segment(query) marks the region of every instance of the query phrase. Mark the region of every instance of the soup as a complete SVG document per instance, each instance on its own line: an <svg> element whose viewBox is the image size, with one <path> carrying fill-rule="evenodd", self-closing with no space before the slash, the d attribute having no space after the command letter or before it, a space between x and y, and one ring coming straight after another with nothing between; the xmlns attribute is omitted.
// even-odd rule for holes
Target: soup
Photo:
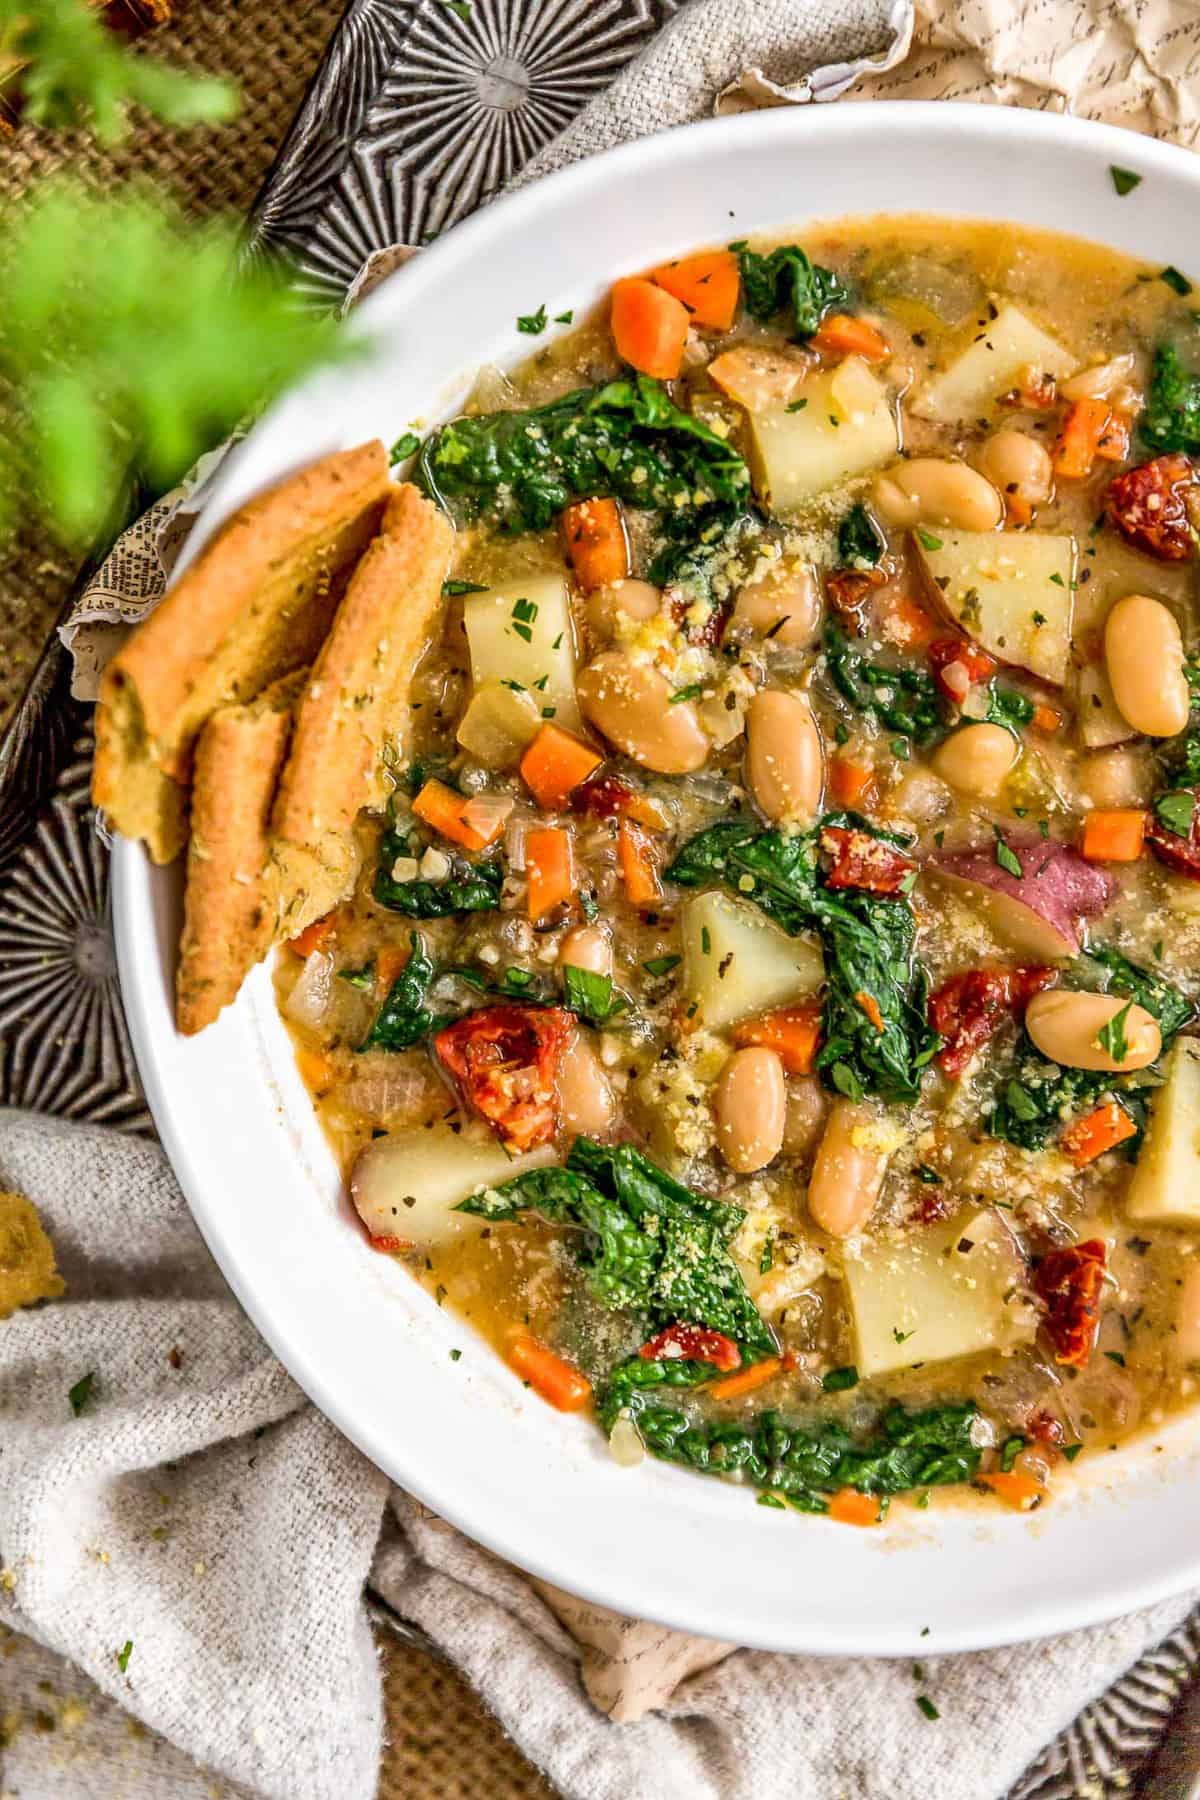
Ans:
<svg viewBox="0 0 1200 1800"><path fill-rule="evenodd" d="M595 317L519 320L529 337L569 324L514 371L484 370L461 418L397 447L412 480L457 526L442 632L417 669L385 814L360 815L356 891L280 954L275 982L305 1076L370 1238L488 1340L536 1394L565 1410L591 1409L620 1462L653 1456L754 1487L761 1501L871 1525L895 1498L965 1483L1022 1509L1043 1503L1062 1465L1190 1402L1200 1355L1200 1055L1194 1035L1200 929L1200 736L1192 569L1200 514L1190 454L1200 449L1200 343L1187 279L1084 243L1008 227L905 218L843 221L779 243L735 243L620 282Z"/></svg>

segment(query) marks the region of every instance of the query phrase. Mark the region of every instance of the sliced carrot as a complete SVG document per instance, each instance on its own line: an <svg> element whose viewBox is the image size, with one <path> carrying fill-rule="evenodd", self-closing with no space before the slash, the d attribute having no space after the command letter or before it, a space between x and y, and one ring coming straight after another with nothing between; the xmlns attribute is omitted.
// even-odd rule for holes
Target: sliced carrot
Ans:
<svg viewBox="0 0 1200 1800"><path fill-rule="evenodd" d="M615 282L612 291L610 322L613 339L619 356L637 370L659 379L673 379L679 374L690 321L686 307L663 288L644 278L630 278Z"/></svg>
<svg viewBox="0 0 1200 1800"><path fill-rule="evenodd" d="M1028 1510L1039 1503L1045 1494L1045 1488L1030 1475L1015 1471L996 1471L979 1476L978 1480L994 1492L1008 1505L1019 1510Z"/></svg>
<svg viewBox="0 0 1200 1800"><path fill-rule="evenodd" d="M518 1331L508 1339L505 1349L506 1360L516 1373L546 1402L560 1411L569 1412L579 1411L589 1403L592 1393L591 1385L585 1376L570 1363L541 1343L530 1333Z"/></svg>
<svg viewBox="0 0 1200 1800"><path fill-rule="evenodd" d="M375 967L377 982L385 990L389 990L408 963L411 953L407 947L384 945L376 955Z"/></svg>
<svg viewBox="0 0 1200 1800"><path fill-rule="evenodd" d="M1114 1100L1107 1100L1091 1113L1073 1122L1062 1134L1059 1147L1076 1168L1083 1168L1111 1149L1135 1135L1137 1128L1127 1112Z"/></svg>
<svg viewBox="0 0 1200 1800"><path fill-rule="evenodd" d="M869 765L861 764L844 755L835 755L830 764L830 787L831 799L836 807L856 808L862 800L873 779L873 770Z"/></svg>
<svg viewBox="0 0 1200 1800"><path fill-rule="evenodd" d="M630 574L630 549L621 507L614 499L605 497L583 500L566 507L560 516L560 525L568 557L580 586L588 592L625 579Z"/></svg>
<svg viewBox="0 0 1200 1800"><path fill-rule="evenodd" d="M794 1366L794 1358L786 1353L782 1356L766 1358L720 1380L706 1385L705 1391L710 1397L721 1400L735 1398L757 1390L779 1375Z"/></svg>
<svg viewBox="0 0 1200 1800"><path fill-rule="evenodd" d="M834 1493L828 1501L827 1516L836 1522L858 1526L873 1526L881 1521L883 1514L882 1502L878 1496L869 1495L852 1488L844 1488Z"/></svg>
<svg viewBox="0 0 1200 1800"><path fill-rule="evenodd" d="M308 926L289 942L289 947L298 957L305 958L323 947L336 928L336 912L330 912Z"/></svg>
<svg viewBox="0 0 1200 1800"><path fill-rule="evenodd" d="M333 1086L338 1072L335 1063L321 1051L303 1047L296 1052L297 1067L306 1086L315 1091L319 1098Z"/></svg>
<svg viewBox="0 0 1200 1800"><path fill-rule="evenodd" d="M758 1046L773 1049L779 1056L787 1073L802 1075L811 1073L821 1034L821 1008L814 1004L782 1008L739 1023L734 1029L734 1040L737 1047Z"/></svg>
<svg viewBox="0 0 1200 1800"><path fill-rule="evenodd" d="M834 354L846 355L857 354L870 363L883 361L891 355L890 346L881 332L867 320L852 315L832 314L825 319L810 341L817 350Z"/></svg>
<svg viewBox="0 0 1200 1800"><path fill-rule="evenodd" d="M1063 723L1063 717L1057 709L1045 703L1036 704L1031 724L1033 728L1047 735L1052 735L1060 729Z"/></svg>
<svg viewBox="0 0 1200 1800"><path fill-rule="evenodd" d="M528 887L527 900L528 917L535 922L551 910L572 900L576 888L572 835L568 829L547 827L529 831L525 838L525 858Z"/></svg>
<svg viewBox="0 0 1200 1800"><path fill-rule="evenodd" d="M1082 479L1090 474L1097 458L1111 461L1122 460L1129 448L1129 423L1123 414L1115 412L1105 400L1083 398L1073 403L1064 420L1053 455L1055 475L1067 479Z"/></svg>
<svg viewBox="0 0 1200 1800"><path fill-rule="evenodd" d="M1083 857L1092 861L1131 862L1138 860L1143 854L1147 814L1139 809L1098 810L1089 813L1085 819L1081 849Z"/></svg>
<svg viewBox="0 0 1200 1800"><path fill-rule="evenodd" d="M866 990L859 990L854 996L857 1003L877 1033L882 1033L885 1027L882 1013L878 1000Z"/></svg>
<svg viewBox="0 0 1200 1800"><path fill-rule="evenodd" d="M732 326L737 311L740 288L739 264L735 254L727 249L699 254L661 265L651 271L653 281L685 306L694 325L724 332Z"/></svg>
<svg viewBox="0 0 1200 1800"><path fill-rule="evenodd" d="M482 850L499 836L514 804L510 796L476 796L468 799L434 777L426 782L413 802L413 814L442 835L472 851Z"/></svg>
<svg viewBox="0 0 1200 1800"><path fill-rule="evenodd" d="M626 896L631 905L640 908L653 907L662 897L662 888L652 841L640 825L627 816L620 820L618 842L618 859Z"/></svg>
<svg viewBox="0 0 1200 1800"><path fill-rule="evenodd" d="M556 725L544 724L525 751L520 761L520 772L541 808L548 811L559 811L565 807L571 793L599 767L603 759L593 748Z"/></svg>

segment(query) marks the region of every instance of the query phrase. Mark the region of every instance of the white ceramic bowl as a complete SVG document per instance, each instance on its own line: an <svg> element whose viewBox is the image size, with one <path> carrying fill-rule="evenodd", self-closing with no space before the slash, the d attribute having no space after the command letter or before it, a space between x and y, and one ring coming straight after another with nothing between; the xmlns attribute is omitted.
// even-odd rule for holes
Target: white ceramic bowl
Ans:
<svg viewBox="0 0 1200 1800"><path fill-rule="evenodd" d="M478 1541L537 1575L613 1608L747 1645L818 1652L905 1653L974 1648L1080 1626L1200 1583L1195 1425L1180 1420L1118 1455L1085 1455L1062 1497L1033 1517L964 1508L898 1509L885 1529L867 1532L757 1506L748 1492L647 1461L634 1471L618 1468L590 1419L561 1417L527 1394L498 1358L393 1263L369 1251L352 1219L274 1010L269 973L258 969L235 1006L197 1040L177 1037L170 1009L181 881L123 842L115 852L114 911L124 999L153 1116L199 1225L238 1298L311 1399L388 1474ZM227 470L191 539L189 555L232 507L303 460L452 412L480 362L515 363L532 348L513 321L545 302L550 315L594 303L613 277L705 243L842 215L911 211L1011 220L1081 234L1160 263L1186 262L1190 226L1200 215L1200 161L1125 132L1041 114L987 107L897 103L772 111L670 132L579 165L482 211L428 250L367 300L359 316L378 344L371 361L310 382L272 409ZM1135 193L1118 199L1108 172L1113 163L1144 175Z"/></svg>

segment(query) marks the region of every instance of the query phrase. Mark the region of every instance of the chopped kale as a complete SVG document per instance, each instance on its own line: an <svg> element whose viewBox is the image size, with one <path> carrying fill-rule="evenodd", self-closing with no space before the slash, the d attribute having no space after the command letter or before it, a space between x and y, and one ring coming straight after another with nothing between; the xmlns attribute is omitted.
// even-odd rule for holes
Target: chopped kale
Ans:
<svg viewBox="0 0 1200 1800"><path fill-rule="evenodd" d="M419 934L414 931L410 936L411 955L403 970L394 982L360 1048L362 1051L377 1048L395 1051L411 1048L450 1021L444 1016L435 1015L426 1004L427 993L435 974L435 966Z"/></svg>
<svg viewBox="0 0 1200 1800"><path fill-rule="evenodd" d="M988 709L984 716L986 722L999 724L1013 730L1019 730L1031 722L1036 709L1034 703L1019 690L1003 687L994 682L988 687Z"/></svg>
<svg viewBox="0 0 1200 1800"><path fill-rule="evenodd" d="M735 557L749 549L763 537L765 521L756 509L735 503L721 503L697 510L688 508L662 514L657 524L653 550L645 578L658 588L669 586L686 589L691 597L716 602L713 577Z"/></svg>
<svg viewBox="0 0 1200 1800"><path fill-rule="evenodd" d="M837 532L837 551L839 563L845 566L878 565L886 546L882 535L869 512L861 503L856 503L840 521Z"/></svg>
<svg viewBox="0 0 1200 1800"><path fill-rule="evenodd" d="M654 1328L682 1320L726 1333L736 1341L749 1361L776 1353L776 1340L751 1300L726 1248L745 1218L743 1210L692 1192L669 1177L631 1144L603 1146L581 1136L574 1142L565 1167L534 1170L464 1200L458 1209L494 1221L512 1219L529 1209L556 1223L578 1228L583 1234L575 1253L592 1296L604 1307L633 1312Z"/></svg>
<svg viewBox="0 0 1200 1800"><path fill-rule="evenodd" d="M1158 1021L1166 1048L1183 1027L1196 1017L1196 1005L1174 985L1154 972L1132 962L1117 950L1094 944L1074 966L1074 971L1083 985L1126 996L1150 1013Z"/></svg>
<svg viewBox="0 0 1200 1800"><path fill-rule="evenodd" d="M1191 455L1200 454L1200 377L1188 370L1177 346L1165 341L1155 351L1147 400L1139 421L1139 436L1146 448L1156 453L1181 451Z"/></svg>
<svg viewBox="0 0 1200 1800"><path fill-rule="evenodd" d="M503 869L499 859L482 857L474 861L456 854L450 858L451 868L448 876L438 881L423 880L397 881L392 874L395 861L413 855L408 833L393 826L383 832L380 842L378 866L372 890L374 900L384 908L416 918L440 918L463 912L494 910L498 908L503 880Z"/></svg>
<svg viewBox="0 0 1200 1800"><path fill-rule="evenodd" d="M640 375L573 392L534 410L497 412L453 420L425 440L413 480L458 520L489 519L506 532L545 529L571 501L598 495L614 497L645 509L670 511L744 500L750 489L749 471L737 450L698 419L676 407L658 381Z"/></svg>
<svg viewBox="0 0 1200 1800"><path fill-rule="evenodd" d="M787 1421L774 1411L765 1411L749 1421L701 1421L658 1397L665 1388L686 1388L712 1376L711 1366L685 1363L642 1363L638 1370L632 1361L620 1364L597 1402L600 1422L607 1431L623 1411L633 1419L648 1451L663 1460L711 1475L738 1475L755 1487L781 1496L798 1511L824 1513L829 1496L846 1487L882 1497L968 1481L979 1471L982 1453L971 1440L978 1410L971 1404L937 1406L913 1413L897 1403L889 1407L867 1434L852 1433L838 1420L801 1424ZM660 1370L658 1375L642 1375L643 1370Z"/></svg>
<svg viewBox="0 0 1200 1800"><path fill-rule="evenodd" d="M737 249L746 307L754 318L765 322L778 313L787 314L793 335L799 341L806 340L817 331L826 312L836 306L847 306L851 301L851 293L836 272L811 261L804 251L795 245L783 245L764 257L743 247Z"/></svg>
<svg viewBox="0 0 1200 1800"><path fill-rule="evenodd" d="M839 692L856 710L876 716L890 730L924 745L945 728L940 698L933 678L924 670L893 667L869 661L837 623L828 623L823 643L829 674Z"/></svg>

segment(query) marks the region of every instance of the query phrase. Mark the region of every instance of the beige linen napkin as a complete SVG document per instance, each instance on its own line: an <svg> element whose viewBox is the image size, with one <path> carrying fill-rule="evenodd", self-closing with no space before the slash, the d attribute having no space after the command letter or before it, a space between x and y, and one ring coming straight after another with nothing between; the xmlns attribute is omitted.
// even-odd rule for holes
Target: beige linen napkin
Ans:
<svg viewBox="0 0 1200 1800"><path fill-rule="evenodd" d="M0 1618L15 1629L0 1661L0 1760L5 1790L30 1800L130 1792L140 1800L213 1791L193 1757L252 1794L357 1800L372 1793L380 1730L379 1692L359 1596L377 1538L372 1583L397 1611L418 1621L470 1677L525 1751L571 1797L740 1800L801 1792L989 1800L1009 1787L1043 1743L1188 1612L1188 1599L1037 1647L925 1662L924 1685L942 1712L935 1725L918 1712L909 1664L757 1655L615 1616L525 1579L392 1490L309 1406L245 1322L209 1260L157 1150L108 1134L11 1115L0 1123L0 1181L37 1199L61 1252L67 1299L0 1326ZM1025 101L1101 111L1109 104L1167 136L1190 131L1183 75L1200 35L1192 14L1164 37L1149 0L1059 8L983 0L923 19L914 57L887 73L907 41L908 8L895 0L695 0L672 28L533 165L533 173L713 109L805 101L842 92L855 59L872 55L871 86L925 95L952 78L968 96L1002 97L987 71L1003 67ZM180 527L158 508L126 538L73 621L82 680L95 670L115 621L138 615L162 586L156 554ZM76 1420L66 1394L93 1367L95 1396ZM114 1701L171 1741L136 1732Z"/></svg>

